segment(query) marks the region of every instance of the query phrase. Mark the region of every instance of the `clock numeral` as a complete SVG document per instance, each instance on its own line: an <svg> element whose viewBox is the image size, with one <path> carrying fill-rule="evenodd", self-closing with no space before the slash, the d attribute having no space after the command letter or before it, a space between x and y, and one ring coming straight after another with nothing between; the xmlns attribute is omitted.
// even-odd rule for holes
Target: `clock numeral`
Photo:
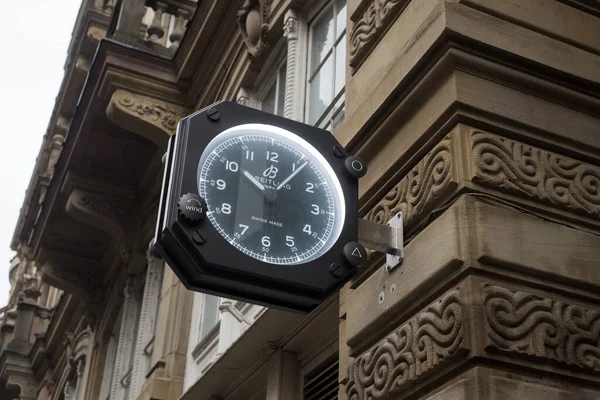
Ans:
<svg viewBox="0 0 600 400"><path fill-rule="evenodd" d="M303 229L303 233L304 232L310 235L312 234L312 230L311 225L307 224L306 224Z"/></svg>
<svg viewBox="0 0 600 400"><path fill-rule="evenodd" d="M221 207L221 210L223 214L231 214L231 205L227 203L223 203Z"/></svg>
<svg viewBox="0 0 600 400"><path fill-rule="evenodd" d="M261 240L261 244L262 244L261 250L266 253L270 251L270 244L271 246L270 237L268 236L263 236Z"/></svg>
<svg viewBox="0 0 600 400"><path fill-rule="evenodd" d="M242 235L246 232L249 227L248 225L240 224L239 223L239 227L243 229L242 230L241 233L235 232L234 233L234 238L237 239L241 239Z"/></svg>
<svg viewBox="0 0 600 400"><path fill-rule="evenodd" d="M224 190L226 187L226 182L224 180L220 179L219 178L216 182L216 183L218 190Z"/></svg>
<svg viewBox="0 0 600 400"><path fill-rule="evenodd" d="M295 246L294 237L290 236L286 236L286 245L293 248Z"/></svg>
<svg viewBox="0 0 600 400"><path fill-rule="evenodd" d="M307 182L306 184L307 188L306 186L306 192L313 193L314 193L314 185L311 183Z"/></svg>
<svg viewBox="0 0 600 400"><path fill-rule="evenodd" d="M271 165L264 171L262 175L265 177L272 179L275 178L278 172L278 168L274 166Z"/></svg>
<svg viewBox="0 0 600 400"><path fill-rule="evenodd" d="M270 240L270 237L268 236L263 236L261 240L261 244L265 247L269 248L271 244Z"/></svg>
<svg viewBox="0 0 600 400"><path fill-rule="evenodd" d="M267 160L273 162L278 163L278 153L269 151L267 151Z"/></svg>
<svg viewBox="0 0 600 400"><path fill-rule="evenodd" d="M239 168L239 166L236 162L232 161L226 161L226 170L228 170L232 172L237 172Z"/></svg>
<svg viewBox="0 0 600 400"><path fill-rule="evenodd" d="M318 215L320 212L319 206L315 204L311 204L312 208L311 213L315 215Z"/></svg>
<svg viewBox="0 0 600 400"><path fill-rule="evenodd" d="M246 151L246 159L249 160L253 161L254 159L254 152L247 150Z"/></svg>

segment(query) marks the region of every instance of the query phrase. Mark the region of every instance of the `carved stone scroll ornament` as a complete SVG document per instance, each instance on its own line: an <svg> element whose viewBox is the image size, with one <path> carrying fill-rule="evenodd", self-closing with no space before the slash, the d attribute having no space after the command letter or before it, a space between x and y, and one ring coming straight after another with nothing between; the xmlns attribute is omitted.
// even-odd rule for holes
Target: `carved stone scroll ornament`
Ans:
<svg viewBox="0 0 600 400"><path fill-rule="evenodd" d="M451 291L418 315L377 344L350 364L348 371L349 380L346 386L347 400L373 400L385 398L404 389L410 382L415 380L441 363L462 353L465 349L463 305L460 288Z"/></svg>
<svg viewBox="0 0 600 400"><path fill-rule="evenodd" d="M474 130L472 134L472 157L474 169L474 181L486 186L501 187L507 191L523 197L534 198L548 204L567 208L584 215L600 216L600 168L595 166L512 140L489 133Z"/></svg>
<svg viewBox="0 0 600 400"><path fill-rule="evenodd" d="M103 270L88 260L84 260L78 257L61 257L60 255L52 256L49 252L45 252L41 270L42 276L42 280L50 285L72 294L82 299L91 299L96 293L96 289L100 280L99 273Z"/></svg>
<svg viewBox="0 0 600 400"><path fill-rule="evenodd" d="M579 367L597 373L600 369L600 310L583 308L583 307L523 292L490 285L484 288L485 297L484 304L488 329L486 349L521 354L538 358L544 358Z"/></svg>
<svg viewBox="0 0 600 400"><path fill-rule="evenodd" d="M166 148L167 142L170 136L174 135L177 124L179 120L188 114L188 110L184 107L146 96L132 93L118 88L113 94L107 108L107 117L116 124L149 140L157 144L162 148Z"/></svg>
<svg viewBox="0 0 600 400"><path fill-rule="evenodd" d="M413 228L418 220L425 217L424 213L433 209L444 201L450 194L456 186L457 177L453 176L451 148L451 136L446 136L397 184L383 198L366 216L366 219L383 224L387 223L391 217L402 211L404 219L405 229L408 231Z"/></svg>
<svg viewBox="0 0 600 400"><path fill-rule="evenodd" d="M120 203L111 196L94 193L81 189L73 189L68 199L66 206L67 213L80 222L94 226L116 237L122 237L124 233L124 228L122 225L123 217L126 212L125 205Z"/></svg>
<svg viewBox="0 0 600 400"><path fill-rule="evenodd" d="M354 23L350 32L350 41L349 58L351 67L357 69L367 57L376 45L380 39L389 28L411 0L364 0L363 3L368 3L365 8L360 6L350 18Z"/></svg>
<svg viewBox="0 0 600 400"><path fill-rule="evenodd" d="M245 44L251 57L256 58L260 57L269 46L267 35L269 31L269 23L270 7L272 0L244 0L242 5L237 15L239 27Z"/></svg>
<svg viewBox="0 0 600 400"><path fill-rule="evenodd" d="M19 399L28 400L32 400L36 399L38 386L36 381L33 375L25 374L10 374L7 381L7 387L18 387L20 390Z"/></svg>
<svg viewBox="0 0 600 400"><path fill-rule="evenodd" d="M106 29L96 26L90 26L87 32L87 36L93 43L97 43L101 40L100 39L106 36Z"/></svg>

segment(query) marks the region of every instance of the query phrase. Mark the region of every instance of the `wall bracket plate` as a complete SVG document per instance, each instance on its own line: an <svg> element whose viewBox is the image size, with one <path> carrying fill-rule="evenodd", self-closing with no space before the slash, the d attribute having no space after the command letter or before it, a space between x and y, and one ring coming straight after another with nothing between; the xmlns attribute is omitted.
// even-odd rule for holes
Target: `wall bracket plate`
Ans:
<svg viewBox="0 0 600 400"><path fill-rule="evenodd" d="M404 258L404 250L403 223L402 212L399 212L391 218L386 225L359 218L358 229L358 241L367 248L377 251L382 252L386 254L386 270L390 272L402 263Z"/></svg>

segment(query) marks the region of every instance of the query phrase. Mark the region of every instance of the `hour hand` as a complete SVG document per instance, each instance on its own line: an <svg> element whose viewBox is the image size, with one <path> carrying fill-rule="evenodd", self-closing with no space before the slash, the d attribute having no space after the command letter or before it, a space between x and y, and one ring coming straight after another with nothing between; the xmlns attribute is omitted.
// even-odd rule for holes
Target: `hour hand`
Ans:
<svg viewBox="0 0 600 400"><path fill-rule="evenodd" d="M265 186L258 181L253 175L248 172L249 171L244 170L243 173L259 190L264 191L265 191Z"/></svg>

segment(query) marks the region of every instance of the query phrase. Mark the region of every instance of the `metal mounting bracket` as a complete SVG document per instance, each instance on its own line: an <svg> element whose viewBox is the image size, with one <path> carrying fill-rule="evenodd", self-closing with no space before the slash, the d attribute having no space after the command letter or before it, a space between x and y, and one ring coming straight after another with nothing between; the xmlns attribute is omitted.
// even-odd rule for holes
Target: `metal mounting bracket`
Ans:
<svg viewBox="0 0 600 400"><path fill-rule="evenodd" d="M404 258L404 250L403 223L402 212L399 212L391 218L386 225L359 218L358 229L358 241L367 248L377 251L382 252L386 254L386 270L389 272L402 263Z"/></svg>

